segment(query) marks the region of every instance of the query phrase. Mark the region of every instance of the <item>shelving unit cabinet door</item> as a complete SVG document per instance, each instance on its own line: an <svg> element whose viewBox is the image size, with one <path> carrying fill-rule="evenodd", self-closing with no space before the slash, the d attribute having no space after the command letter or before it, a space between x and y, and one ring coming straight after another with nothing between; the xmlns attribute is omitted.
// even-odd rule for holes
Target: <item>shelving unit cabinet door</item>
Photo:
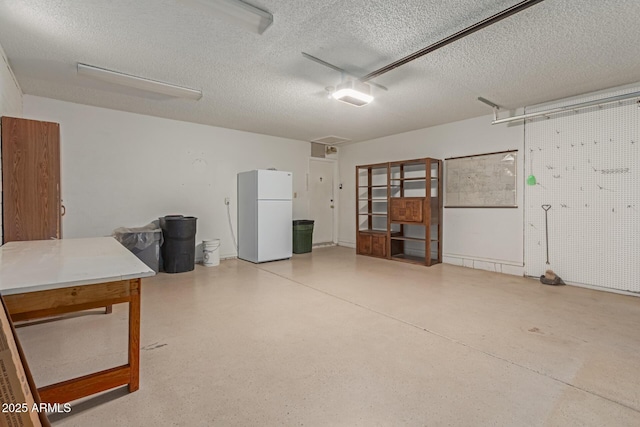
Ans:
<svg viewBox="0 0 640 427"><path fill-rule="evenodd" d="M405 222L422 223L424 218L424 198L412 198L405 197L401 198L391 198L390 202L391 222Z"/></svg>
<svg viewBox="0 0 640 427"><path fill-rule="evenodd" d="M386 258L387 254L387 240L386 235L371 235L371 255L377 257Z"/></svg>
<svg viewBox="0 0 640 427"><path fill-rule="evenodd" d="M373 235L366 233L359 233L357 245L357 253L363 255L372 255L372 241Z"/></svg>
<svg viewBox="0 0 640 427"><path fill-rule="evenodd" d="M386 233L380 233L360 232L359 234L357 246L357 254L385 258L387 257L387 238Z"/></svg>
<svg viewBox="0 0 640 427"><path fill-rule="evenodd" d="M3 242L30 240L44 240L61 238L60 158L60 147L59 124L8 117L2 117L2 178Z"/></svg>

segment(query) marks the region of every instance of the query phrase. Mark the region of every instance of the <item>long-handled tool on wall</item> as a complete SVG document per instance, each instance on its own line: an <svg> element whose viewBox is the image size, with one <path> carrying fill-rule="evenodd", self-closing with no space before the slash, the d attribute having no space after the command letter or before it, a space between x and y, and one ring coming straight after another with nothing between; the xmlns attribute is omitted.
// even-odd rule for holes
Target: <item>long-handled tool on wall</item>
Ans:
<svg viewBox="0 0 640 427"><path fill-rule="evenodd" d="M548 221L548 212L551 208L552 206L548 204L544 204L540 207L545 211L545 221L546 243L546 264L548 265L550 264L549 259L549 242Z"/></svg>
<svg viewBox="0 0 640 427"><path fill-rule="evenodd" d="M548 285L565 285L565 282L551 270L547 269L544 275L540 276L541 283ZM549 243L548 220L548 212L552 206L548 204L540 205L545 212L545 222L546 244L546 264L549 265Z"/></svg>

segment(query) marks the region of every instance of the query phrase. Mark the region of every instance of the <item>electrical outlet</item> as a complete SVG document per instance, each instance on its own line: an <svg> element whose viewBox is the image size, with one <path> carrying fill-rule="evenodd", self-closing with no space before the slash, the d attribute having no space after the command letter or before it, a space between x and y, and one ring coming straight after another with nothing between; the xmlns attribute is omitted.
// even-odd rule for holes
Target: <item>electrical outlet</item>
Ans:
<svg viewBox="0 0 640 427"><path fill-rule="evenodd" d="M224 201L225 205L229 205L230 203L230 199L229 197L225 197Z"/></svg>

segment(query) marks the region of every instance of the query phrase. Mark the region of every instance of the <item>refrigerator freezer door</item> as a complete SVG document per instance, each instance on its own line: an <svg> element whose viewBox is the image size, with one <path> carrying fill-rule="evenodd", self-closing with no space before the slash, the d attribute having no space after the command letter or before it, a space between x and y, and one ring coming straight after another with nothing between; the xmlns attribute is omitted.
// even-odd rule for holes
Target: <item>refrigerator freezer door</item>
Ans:
<svg viewBox="0 0 640 427"><path fill-rule="evenodd" d="M292 200L292 173L283 171L261 170L257 170L258 200Z"/></svg>
<svg viewBox="0 0 640 427"><path fill-rule="evenodd" d="M258 202L258 262L263 262L288 258L292 257L292 202L283 200L262 200Z"/></svg>

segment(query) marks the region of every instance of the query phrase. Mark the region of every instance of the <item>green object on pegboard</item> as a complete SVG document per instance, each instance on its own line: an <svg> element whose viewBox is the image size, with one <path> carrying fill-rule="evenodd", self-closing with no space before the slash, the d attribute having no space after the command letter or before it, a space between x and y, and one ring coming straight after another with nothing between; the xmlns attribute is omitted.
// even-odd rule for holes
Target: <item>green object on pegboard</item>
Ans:
<svg viewBox="0 0 640 427"><path fill-rule="evenodd" d="M526 183L531 186L536 185L537 182L535 176L533 175L529 175L527 178Z"/></svg>

